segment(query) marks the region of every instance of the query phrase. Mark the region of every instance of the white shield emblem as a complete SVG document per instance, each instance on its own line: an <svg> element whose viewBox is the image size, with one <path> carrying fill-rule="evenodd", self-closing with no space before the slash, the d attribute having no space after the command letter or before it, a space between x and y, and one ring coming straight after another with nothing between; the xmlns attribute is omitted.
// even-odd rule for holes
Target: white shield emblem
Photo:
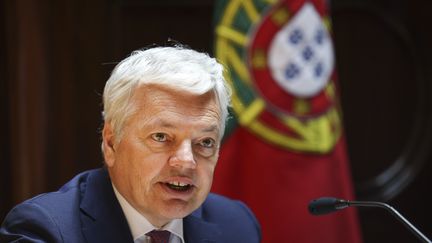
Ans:
<svg viewBox="0 0 432 243"><path fill-rule="evenodd" d="M332 42L328 32L321 19L320 15L312 4L306 2L296 14L275 36L270 45L268 63L271 74L273 78L282 89L295 96L306 98L314 96L324 88L329 80L334 68L334 55Z"/></svg>

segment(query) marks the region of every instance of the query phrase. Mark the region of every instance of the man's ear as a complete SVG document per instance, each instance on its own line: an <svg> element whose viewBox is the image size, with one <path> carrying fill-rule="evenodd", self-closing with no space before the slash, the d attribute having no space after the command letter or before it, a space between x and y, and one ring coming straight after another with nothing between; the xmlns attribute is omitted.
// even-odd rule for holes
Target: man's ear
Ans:
<svg viewBox="0 0 432 243"><path fill-rule="evenodd" d="M102 144L103 152L106 165L109 167L113 166L115 162L115 146L114 148L115 142L115 134L111 125L109 122L105 122L102 133L102 140L103 138Z"/></svg>

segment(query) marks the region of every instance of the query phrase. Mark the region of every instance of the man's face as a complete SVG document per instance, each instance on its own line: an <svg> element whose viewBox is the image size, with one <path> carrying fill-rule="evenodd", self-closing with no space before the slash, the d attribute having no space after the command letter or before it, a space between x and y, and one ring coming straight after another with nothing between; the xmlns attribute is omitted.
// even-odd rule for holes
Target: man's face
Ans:
<svg viewBox="0 0 432 243"><path fill-rule="evenodd" d="M201 205L210 191L214 171L217 161L219 149L220 133L220 109L213 93L208 93L202 96L196 96L186 93L175 92L169 89L154 85L148 85L137 88L131 99L136 112L124 123L122 136L119 142L115 143L115 135L109 123L104 125L103 138L104 154L110 177L118 190L127 201L153 224L160 227L173 219L185 217Z"/></svg>

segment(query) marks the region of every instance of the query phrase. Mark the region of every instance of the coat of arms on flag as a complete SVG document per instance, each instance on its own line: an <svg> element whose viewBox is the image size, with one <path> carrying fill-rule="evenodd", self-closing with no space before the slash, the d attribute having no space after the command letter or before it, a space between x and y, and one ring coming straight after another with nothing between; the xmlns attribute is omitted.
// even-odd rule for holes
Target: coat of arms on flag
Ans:
<svg viewBox="0 0 432 243"><path fill-rule="evenodd" d="M244 33L237 25L238 18L229 11L222 18L222 24L217 27L216 56L230 67L230 74L228 78L235 89L234 96L234 107L239 123L247 127L254 133L272 143L291 150L318 153L325 153L331 150L340 136L340 122L339 115L334 105L335 101L334 74L334 57L332 41L330 37L327 17L319 12L313 4L308 2L293 9L292 2L288 1L283 1L262 9L263 15L259 16L251 10L246 10L246 16L250 21L248 29Z"/></svg>
<svg viewBox="0 0 432 243"><path fill-rule="evenodd" d="M335 64L329 19L324 0L217 0L216 4L215 17L215 56L227 67L226 78L232 87L234 119L222 146L212 188L214 192L244 201L251 207L261 224L263 236L262 242L298 242L307 243L321 242L326 243L361 242L361 238L356 211L352 210L319 218L309 215L307 206L311 200L323 196L330 196L353 199L353 191L338 105Z"/></svg>

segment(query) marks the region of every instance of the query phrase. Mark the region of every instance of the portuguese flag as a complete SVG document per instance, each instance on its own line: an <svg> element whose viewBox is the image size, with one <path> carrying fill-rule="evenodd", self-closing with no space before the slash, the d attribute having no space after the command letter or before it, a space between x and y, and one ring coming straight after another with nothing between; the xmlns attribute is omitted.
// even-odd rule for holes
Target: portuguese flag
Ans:
<svg viewBox="0 0 432 243"><path fill-rule="evenodd" d="M282 1L262 0L221 0L216 2L215 25L215 55L227 68L226 77L233 89L233 117L229 122L226 136L223 143L213 185L213 191L246 202L253 210L261 224L264 243L283 242L315 243L362 242L356 211L350 208L330 215L317 217L309 214L307 208L309 202L317 197L329 196L353 200L353 192L350 170L347 158L338 100L334 54L331 36L330 20L323 0L286 0Z"/></svg>

